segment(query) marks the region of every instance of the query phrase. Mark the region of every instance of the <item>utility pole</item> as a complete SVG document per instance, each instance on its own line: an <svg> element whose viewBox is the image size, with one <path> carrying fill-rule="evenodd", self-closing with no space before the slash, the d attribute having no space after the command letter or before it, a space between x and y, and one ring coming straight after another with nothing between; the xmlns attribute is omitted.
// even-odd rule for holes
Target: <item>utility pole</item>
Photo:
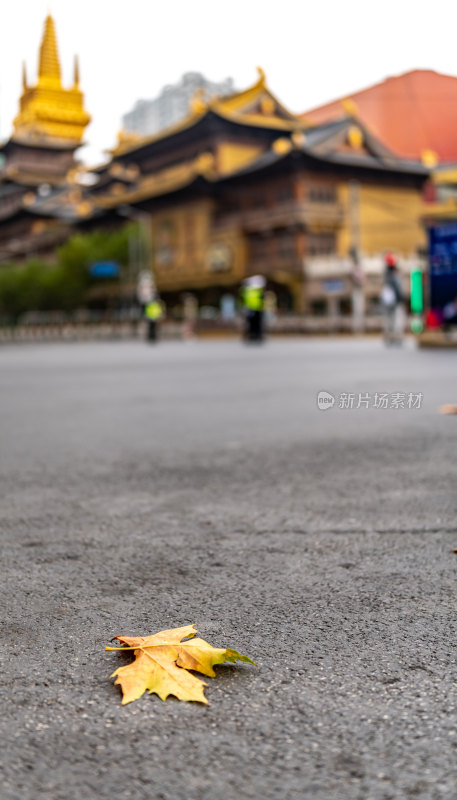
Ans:
<svg viewBox="0 0 457 800"><path fill-rule="evenodd" d="M129 271L136 283L142 270L151 272L152 282L156 286L152 265L153 261L153 247L150 216L147 212L137 209L126 204L117 207L117 213L121 216L139 223L140 229L143 235L137 237L136 248L134 242L129 243L129 261L131 260L129 267ZM136 263L133 267L133 256L136 250Z"/></svg>
<svg viewBox="0 0 457 800"><path fill-rule="evenodd" d="M352 273L352 297L353 333L361 333L364 328L365 307L364 286L364 274L360 259L361 253L360 210L360 186L358 181L354 180L349 182L349 216L351 240L351 244L350 253L353 264Z"/></svg>

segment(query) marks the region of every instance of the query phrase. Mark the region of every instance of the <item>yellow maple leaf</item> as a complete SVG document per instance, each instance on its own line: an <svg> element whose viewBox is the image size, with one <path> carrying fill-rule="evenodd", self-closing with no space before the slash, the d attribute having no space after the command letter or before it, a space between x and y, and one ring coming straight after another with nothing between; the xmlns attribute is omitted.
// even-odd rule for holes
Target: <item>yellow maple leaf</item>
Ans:
<svg viewBox="0 0 457 800"><path fill-rule="evenodd" d="M215 678L214 665L227 661L232 662L239 660L247 663L256 664L251 659L230 648L214 648L202 639L194 638L197 632L193 625L162 631L151 636L141 637L114 636L121 643L120 647L106 646L105 650L133 650L135 658L133 662L116 670L110 677L118 676L114 685L120 685L123 695L122 704L126 704L140 698L147 689L151 693L156 693L163 701L171 694L181 700L196 701L208 704L204 694L205 683L187 670L192 670Z"/></svg>

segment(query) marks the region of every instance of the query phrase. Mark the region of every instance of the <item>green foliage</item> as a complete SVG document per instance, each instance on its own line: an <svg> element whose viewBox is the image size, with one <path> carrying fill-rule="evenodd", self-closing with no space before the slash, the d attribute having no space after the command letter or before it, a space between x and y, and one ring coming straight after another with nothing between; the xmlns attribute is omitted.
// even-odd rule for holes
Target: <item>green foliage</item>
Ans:
<svg viewBox="0 0 457 800"><path fill-rule="evenodd" d="M128 263L128 245L130 226L125 226L119 230L109 233L102 231L96 231L90 234L77 234L71 237L57 252L57 263L64 268L68 274L83 276L87 279L89 266L93 262L103 260L117 260L125 267Z"/></svg>
<svg viewBox="0 0 457 800"><path fill-rule="evenodd" d="M1 268L0 275L0 311L10 319L14 321L27 308L25 295L24 276L25 270L9 265Z"/></svg>
<svg viewBox="0 0 457 800"><path fill-rule="evenodd" d="M25 265L0 265L0 318L14 324L22 314L29 311L59 311L70 312L87 304L88 290L98 281L90 276L89 267L95 261L113 260L121 263L121 271L124 275L128 264L129 238L133 225L127 225L113 232L98 231L88 234L75 234L56 252L56 264L49 265L38 259L29 260ZM110 284L104 279L103 286Z"/></svg>

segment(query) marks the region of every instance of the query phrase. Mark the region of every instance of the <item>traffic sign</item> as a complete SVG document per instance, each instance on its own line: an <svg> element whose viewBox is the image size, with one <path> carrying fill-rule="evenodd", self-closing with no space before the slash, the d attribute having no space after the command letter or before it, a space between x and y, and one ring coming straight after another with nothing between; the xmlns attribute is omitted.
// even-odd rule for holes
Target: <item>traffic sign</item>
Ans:
<svg viewBox="0 0 457 800"><path fill-rule="evenodd" d="M119 263L115 261L100 261L98 262L93 262L89 267L89 271L92 277L99 278L114 278L119 275L120 267Z"/></svg>

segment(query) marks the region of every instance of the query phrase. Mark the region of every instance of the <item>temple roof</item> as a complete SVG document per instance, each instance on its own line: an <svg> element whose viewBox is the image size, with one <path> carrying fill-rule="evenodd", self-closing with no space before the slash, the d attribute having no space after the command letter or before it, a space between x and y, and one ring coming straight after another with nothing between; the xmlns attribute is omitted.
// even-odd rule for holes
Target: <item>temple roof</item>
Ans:
<svg viewBox="0 0 457 800"><path fill-rule="evenodd" d="M132 154L150 144L164 140L182 131L190 130L201 121L211 114L235 124L253 128L261 128L271 130L290 131L304 126L298 117L287 110L272 93L267 86L264 72L259 67L259 78L254 85L245 90L223 98L214 98L205 103L198 94L192 102L189 114L185 119L155 134L143 137L138 137L135 141L121 140L111 152L113 156Z"/></svg>
<svg viewBox="0 0 457 800"><path fill-rule="evenodd" d="M249 120L252 125L255 121L262 126L267 121L278 123L282 122L288 124L289 128L291 123L295 126L300 123L298 117L285 108L267 86L265 72L258 67L258 80L253 86L231 95L220 98L215 98L211 104L212 108L221 114L233 118Z"/></svg>
<svg viewBox="0 0 457 800"><path fill-rule="evenodd" d="M42 169L39 173L15 166L10 166L1 171L0 176L0 185L6 183L28 187L36 187L44 184L48 184L52 186L61 186L66 185L66 175L56 175L49 172L45 173Z"/></svg>
<svg viewBox="0 0 457 800"><path fill-rule="evenodd" d="M158 196L162 196L182 189L202 178L208 181L213 180L217 177L213 172L209 163L205 164L200 156L192 162L179 165L174 168L167 169L157 174L143 177L136 186L126 189L122 196L117 195L101 197L96 200L98 206L106 209L114 208L122 203L136 203Z"/></svg>
<svg viewBox="0 0 457 800"><path fill-rule="evenodd" d="M14 134L8 139L0 144L0 152L6 156L10 155L15 150L22 148L28 150L32 149L46 152L50 150L56 150L74 151L83 144L70 139L45 136L36 136L33 138L29 135L24 135Z"/></svg>
<svg viewBox="0 0 457 800"><path fill-rule="evenodd" d="M322 164L334 165L338 167L349 167L356 170L371 170L409 174L424 178L429 175L429 171L420 162L401 159L391 155L386 155L381 151L376 151L366 148L359 148L338 150L337 145L333 149L329 146L325 152L317 146L318 142L316 128L314 140L309 141L307 133L302 141L292 142L287 146L271 149L249 164L219 179L226 182L236 178L258 173L269 169L277 164L284 164L291 159L297 161L302 157L306 157ZM329 141L324 136L324 141Z"/></svg>
<svg viewBox="0 0 457 800"><path fill-rule="evenodd" d="M245 166L234 169L228 174L220 174L217 169L217 159L210 153L200 153L195 159L169 167L149 175L139 175L135 185L125 186L125 190L117 194L95 197L94 208L113 209L124 203L133 204L178 192L198 183L213 186L276 168L285 168L287 164L309 163L310 159L322 166L333 166L343 169L349 168L354 172L372 170L409 175L424 179L430 173L421 163L400 159L391 153L356 120L345 117L337 123L315 127L307 132L293 131L279 137L272 146Z"/></svg>

